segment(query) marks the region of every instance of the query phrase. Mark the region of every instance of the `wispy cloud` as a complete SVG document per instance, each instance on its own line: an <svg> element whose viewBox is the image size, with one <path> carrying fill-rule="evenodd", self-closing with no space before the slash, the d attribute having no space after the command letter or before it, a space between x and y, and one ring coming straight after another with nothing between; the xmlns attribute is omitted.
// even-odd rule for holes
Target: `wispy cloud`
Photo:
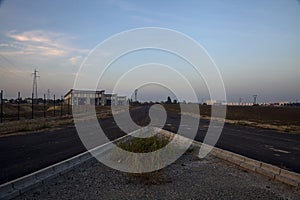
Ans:
<svg viewBox="0 0 300 200"><path fill-rule="evenodd" d="M81 56L76 56L69 58L70 63L73 65L77 65L82 61L83 57Z"/></svg>
<svg viewBox="0 0 300 200"><path fill-rule="evenodd" d="M74 56L74 54L86 54L90 51L87 49L74 48L66 43L73 37L71 37L61 33L57 33L43 30L34 30L32 31L20 32L14 31L10 31L5 35L11 40L6 43L0 44L1 49L1 54L6 55L30 55L53 56L60 57L69 56Z"/></svg>
<svg viewBox="0 0 300 200"><path fill-rule="evenodd" d="M0 43L0 47L9 47L9 44L2 43L1 45Z"/></svg>
<svg viewBox="0 0 300 200"><path fill-rule="evenodd" d="M17 34L18 33L14 33L14 31L12 31L8 33L8 36L18 41L36 42L47 43L52 42L52 39L59 35L60 34L55 34L51 32L41 31L30 31Z"/></svg>

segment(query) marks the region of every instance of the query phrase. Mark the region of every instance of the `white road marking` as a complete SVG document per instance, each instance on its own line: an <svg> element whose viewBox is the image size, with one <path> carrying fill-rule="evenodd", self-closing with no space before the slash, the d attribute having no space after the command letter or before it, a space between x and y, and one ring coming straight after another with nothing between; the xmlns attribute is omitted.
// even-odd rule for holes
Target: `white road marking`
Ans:
<svg viewBox="0 0 300 200"><path fill-rule="evenodd" d="M278 149L271 147L268 149L274 150L272 151L283 153L287 153L285 154L292 153L284 150Z"/></svg>

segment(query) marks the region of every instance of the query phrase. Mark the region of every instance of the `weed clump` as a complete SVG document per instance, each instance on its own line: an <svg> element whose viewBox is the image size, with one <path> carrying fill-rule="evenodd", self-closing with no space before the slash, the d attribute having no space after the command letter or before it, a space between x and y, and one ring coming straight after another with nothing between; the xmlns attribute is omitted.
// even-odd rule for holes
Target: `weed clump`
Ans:
<svg viewBox="0 0 300 200"><path fill-rule="evenodd" d="M166 177L163 172L163 169L158 170L151 172L147 172L145 173L141 170L146 166L155 165L159 165L163 164L164 160L163 153L156 151L166 146L169 142L169 140L163 137L160 137L156 135L148 138L134 138L131 140L119 143L117 146L122 149L129 152L136 153L145 153L156 152L147 160L139 160L139 159L137 154L131 154L126 157L119 150L115 150L112 155L114 160L116 160L121 163L122 162L129 164L131 168L135 169L136 173L127 173L129 182L134 182L141 183L146 185L150 185L154 184L155 185L160 184L167 183L171 181L171 179Z"/></svg>
<svg viewBox="0 0 300 200"><path fill-rule="evenodd" d="M135 138L130 141L127 141L116 145L124 150L129 151L135 153L147 153L155 151L160 149L167 145L169 141L166 139L162 137L159 137L155 135L156 136L154 136L147 138Z"/></svg>

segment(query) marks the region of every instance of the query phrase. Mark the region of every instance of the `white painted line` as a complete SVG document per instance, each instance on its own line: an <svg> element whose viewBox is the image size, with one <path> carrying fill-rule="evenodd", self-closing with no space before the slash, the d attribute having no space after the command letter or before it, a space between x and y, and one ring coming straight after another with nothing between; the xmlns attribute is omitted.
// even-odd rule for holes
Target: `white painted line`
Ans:
<svg viewBox="0 0 300 200"><path fill-rule="evenodd" d="M291 152L279 149L271 147L269 149L274 151L277 152L284 153L288 154L291 153Z"/></svg>

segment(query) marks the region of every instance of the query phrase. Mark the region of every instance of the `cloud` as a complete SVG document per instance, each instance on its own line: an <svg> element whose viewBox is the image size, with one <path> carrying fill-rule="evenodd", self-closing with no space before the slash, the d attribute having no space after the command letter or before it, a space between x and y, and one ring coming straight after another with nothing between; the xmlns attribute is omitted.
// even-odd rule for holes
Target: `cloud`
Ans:
<svg viewBox="0 0 300 200"><path fill-rule="evenodd" d="M25 32L21 34L11 34L8 36L16 40L21 41L38 42L42 42L47 43L51 42L51 39L44 35L43 36L43 32L39 31L40 32Z"/></svg>
<svg viewBox="0 0 300 200"><path fill-rule="evenodd" d="M81 56L77 56L69 58L70 63L73 65L77 65L81 62L83 57Z"/></svg>
<svg viewBox="0 0 300 200"><path fill-rule="evenodd" d="M1 42L0 47L9 47L9 44L6 44L2 43Z"/></svg>
<svg viewBox="0 0 300 200"><path fill-rule="evenodd" d="M87 55L90 50L89 49L77 48L69 44L74 43L74 37L61 33L39 30L35 30L24 32L10 31L0 36L3 39L0 44L0 74L5 74L5 81L3 76L0 79L7 88L10 87L4 82L14 78L18 82L18 87L22 88L22 82L30 82L31 74L34 66L36 66L47 75L46 77L54 71L60 74L67 69L70 74L72 70L76 70L75 66L79 66L81 60ZM42 79L46 81L46 78Z"/></svg>
<svg viewBox="0 0 300 200"><path fill-rule="evenodd" d="M86 54L90 51L87 49L81 49L72 47L66 43L72 38L61 33L52 32L43 30L35 30L31 31L21 32L13 31L9 31L6 35L11 41L7 44L1 44L1 53L4 55L38 55L51 57L56 56L54 57L74 56L74 54ZM3 50L2 49L8 47Z"/></svg>
<svg viewBox="0 0 300 200"><path fill-rule="evenodd" d="M47 44L56 45L56 41L63 37L65 37L64 34L60 33L53 32L49 31L41 30L35 30L23 32L18 32L14 30L8 32L7 35L9 37L16 40L16 41L25 42L43 43Z"/></svg>

